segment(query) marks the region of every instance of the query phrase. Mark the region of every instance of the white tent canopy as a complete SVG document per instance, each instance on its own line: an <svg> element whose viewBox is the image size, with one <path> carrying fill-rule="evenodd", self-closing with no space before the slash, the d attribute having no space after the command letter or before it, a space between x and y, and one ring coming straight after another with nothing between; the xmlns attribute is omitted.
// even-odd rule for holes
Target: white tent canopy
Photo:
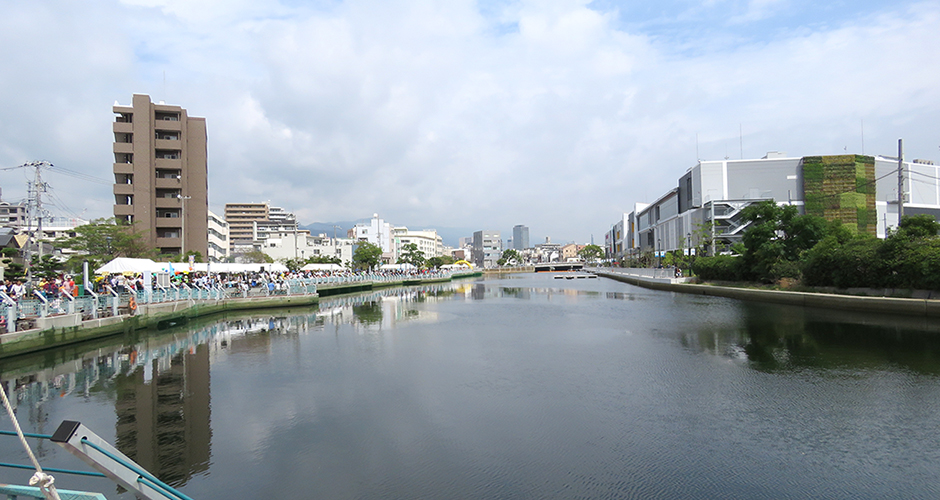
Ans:
<svg viewBox="0 0 940 500"><path fill-rule="evenodd" d="M333 263L309 263L302 267L302 271L338 271L346 269L341 265Z"/></svg>
<svg viewBox="0 0 940 500"><path fill-rule="evenodd" d="M131 258L115 258L115 259L99 268L95 272L99 274L141 273L146 272L162 272L162 266L149 259Z"/></svg>
<svg viewBox="0 0 940 500"><path fill-rule="evenodd" d="M416 269L415 265L408 263L403 264L385 264L379 267L382 270L396 270L400 271Z"/></svg>
<svg viewBox="0 0 940 500"><path fill-rule="evenodd" d="M204 263L195 263L191 268L189 263L158 263L149 259L117 258L94 271L99 274L140 273L149 272L156 273L195 272L228 273L262 272L287 272L288 268L282 264L275 263L255 264L215 263L210 264Z"/></svg>

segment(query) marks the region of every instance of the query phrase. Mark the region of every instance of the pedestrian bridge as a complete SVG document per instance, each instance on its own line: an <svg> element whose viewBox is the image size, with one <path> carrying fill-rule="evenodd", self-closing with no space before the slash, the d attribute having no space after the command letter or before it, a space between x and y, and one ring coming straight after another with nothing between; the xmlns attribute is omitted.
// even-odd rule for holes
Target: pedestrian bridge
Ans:
<svg viewBox="0 0 940 500"><path fill-rule="evenodd" d="M585 267L583 262L554 262L550 263L542 263L534 265L534 272L547 272L570 271L576 271L581 270Z"/></svg>

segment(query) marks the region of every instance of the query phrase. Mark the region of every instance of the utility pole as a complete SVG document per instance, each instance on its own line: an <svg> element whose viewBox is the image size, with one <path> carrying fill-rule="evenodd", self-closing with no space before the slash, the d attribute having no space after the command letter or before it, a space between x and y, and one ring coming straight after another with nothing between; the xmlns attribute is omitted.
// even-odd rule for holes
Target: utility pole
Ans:
<svg viewBox="0 0 940 500"><path fill-rule="evenodd" d="M37 261L41 259L43 253L42 238L42 217L43 219L42 208L41 193L45 191L46 187L41 178L41 169L45 167L52 167L52 163L45 161L32 161L21 166L35 169L34 181L28 184L27 215L27 235L28 237L24 259L26 263L27 281L31 283L33 276L32 272L33 264L31 245L34 240L36 245ZM38 231L33 232L32 222L34 215L37 219L38 225Z"/></svg>
<svg viewBox="0 0 940 500"><path fill-rule="evenodd" d="M904 215L904 180L903 157L903 146L902 139L898 139L898 144L898 228L900 228L901 221Z"/></svg>

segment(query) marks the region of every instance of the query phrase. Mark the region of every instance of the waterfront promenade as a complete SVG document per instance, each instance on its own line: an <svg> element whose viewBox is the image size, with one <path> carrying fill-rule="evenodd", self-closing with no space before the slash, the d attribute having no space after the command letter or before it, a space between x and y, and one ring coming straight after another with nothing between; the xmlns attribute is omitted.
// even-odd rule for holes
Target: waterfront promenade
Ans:
<svg viewBox="0 0 940 500"><path fill-rule="evenodd" d="M317 304L321 296L361 292L380 288L445 282L455 279L480 276L479 272L435 271L417 274L352 273L335 275L258 281L254 286L192 285L183 284L137 292L119 291L107 286L104 294L89 293L81 298L62 294L51 299L37 292L32 298L15 301L3 294L0 315L6 333L0 334L0 358L8 357L151 327L162 327L183 323L192 318L229 311L285 307L299 307Z"/></svg>
<svg viewBox="0 0 940 500"><path fill-rule="evenodd" d="M833 293L771 290L691 283L691 278L671 278L671 270L655 269L640 269L592 268L588 271L607 278L651 289L682 293L714 296L753 301L843 310L896 314L936 318L940 318L940 300L929 298L903 298L887 296L851 295Z"/></svg>

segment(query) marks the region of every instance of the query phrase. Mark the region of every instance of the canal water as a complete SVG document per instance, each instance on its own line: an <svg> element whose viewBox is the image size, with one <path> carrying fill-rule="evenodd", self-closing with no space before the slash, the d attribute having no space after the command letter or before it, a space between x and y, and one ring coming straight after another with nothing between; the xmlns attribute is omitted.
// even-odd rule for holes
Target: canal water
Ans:
<svg viewBox="0 0 940 500"><path fill-rule="evenodd" d="M270 311L201 321L173 330L146 332L0 363L0 378L14 393L23 430L51 434L63 419L81 421L153 472L195 499L259 498L447 498L826 499L937 498L940 494L940 325L923 319L839 312L652 291L605 279L556 279L550 274L529 274L324 299L318 308ZM99 490L115 498L130 498L105 480L58 474L59 488ZM33 441L44 465L86 470L84 464L49 442ZM0 462L29 463L13 438L0 439ZM26 484L30 472L0 468L0 482ZM12 429L5 415L0 428Z"/></svg>

